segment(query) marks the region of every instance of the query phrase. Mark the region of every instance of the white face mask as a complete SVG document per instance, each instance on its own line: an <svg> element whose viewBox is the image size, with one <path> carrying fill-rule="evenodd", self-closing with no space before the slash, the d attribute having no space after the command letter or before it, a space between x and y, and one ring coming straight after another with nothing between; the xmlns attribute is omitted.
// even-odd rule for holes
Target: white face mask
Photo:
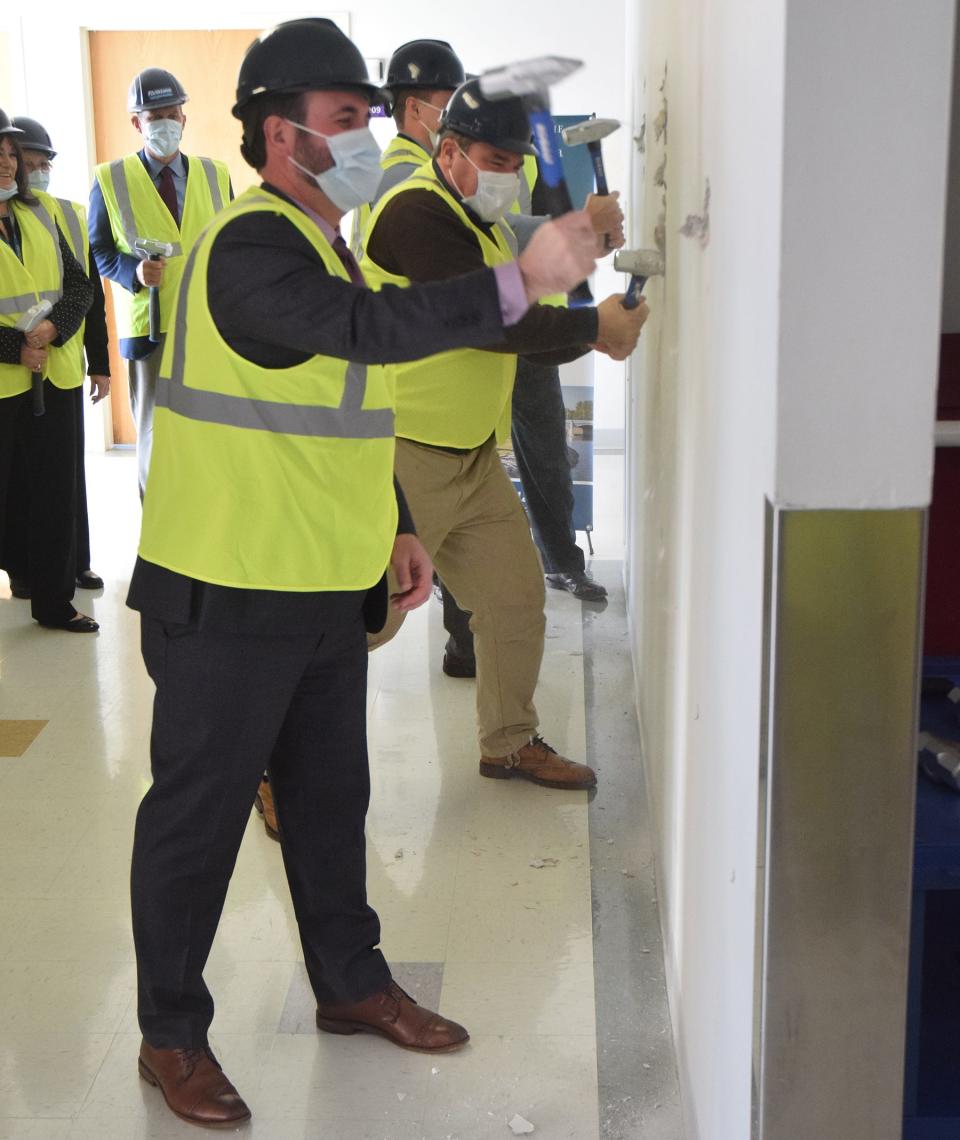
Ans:
<svg viewBox="0 0 960 1140"><path fill-rule="evenodd" d="M500 220L518 197L519 189L519 175L515 173L503 173L481 170L461 148L461 153L478 172L478 182L475 194L462 198L463 204L467 206L483 221L491 224Z"/></svg>
<svg viewBox="0 0 960 1140"><path fill-rule="evenodd" d="M11 186L7 187L0 186L0 202L9 201L17 195L18 191L18 187L16 181L14 181Z"/></svg>
<svg viewBox="0 0 960 1140"><path fill-rule="evenodd" d="M327 142L334 167L319 173L311 171L291 157L289 161L302 172L311 178L336 207L344 213L373 199L379 186L383 173L380 163L381 151L372 132L366 127L345 131L331 137L288 119L292 125L309 134L323 139Z"/></svg>
<svg viewBox="0 0 960 1140"><path fill-rule="evenodd" d="M150 150L155 154L164 158L173 156L179 151L182 134L182 124L174 119L158 119L142 125L145 140Z"/></svg>
<svg viewBox="0 0 960 1140"><path fill-rule="evenodd" d="M49 170L37 170L29 172L28 181L31 188L46 192L49 186L51 175Z"/></svg>
<svg viewBox="0 0 960 1140"><path fill-rule="evenodd" d="M435 151L439 138L439 130L431 130L424 122L424 126L427 132L431 147L431 151ZM442 109L425 101L414 97L416 102L422 106L430 107L433 112L438 116L437 123L439 126L439 118L442 113Z"/></svg>

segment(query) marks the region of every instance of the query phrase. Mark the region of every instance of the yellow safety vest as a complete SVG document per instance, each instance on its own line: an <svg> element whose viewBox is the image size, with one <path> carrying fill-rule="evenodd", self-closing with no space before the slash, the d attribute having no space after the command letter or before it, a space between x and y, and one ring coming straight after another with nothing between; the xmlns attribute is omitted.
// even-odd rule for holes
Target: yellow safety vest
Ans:
<svg viewBox="0 0 960 1140"><path fill-rule="evenodd" d="M397 134L390 142L381 156L380 165L384 172L400 165L410 165L421 166L430 161L431 156L419 144ZM366 235L371 215L376 202L363 204L354 211L350 247L358 261L362 257Z"/></svg>
<svg viewBox="0 0 960 1140"><path fill-rule="evenodd" d="M396 533L397 509L393 483L394 433L393 396L383 369L320 355L288 368L264 368L238 355L222 338L210 313L207 291L209 259L216 237L233 218L262 212L283 216L311 243L329 274L349 281L346 269L320 230L301 210L275 195L253 187L215 218L188 256L161 364L154 421L154 440L139 552L144 559L195 579L233 587L290 591L364 590L378 583L387 565Z"/></svg>
<svg viewBox="0 0 960 1140"><path fill-rule="evenodd" d="M48 300L54 304L62 298L63 268L57 229L59 211L54 199L41 191L31 191L40 204L32 207L14 199L9 204L15 214L21 235L23 263L6 242L0 242L0 326L15 327L21 316L40 300ZM44 378L63 390L82 385L82 337L76 334L61 347L49 346ZM20 364L0 364L0 398L12 397L30 389L31 371Z"/></svg>
<svg viewBox="0 0 960 1140"><path fill-rule="evenodd" d="M499 437L504 431L504 416L508 417L517 360L516 355L466 348L437 353L417 361L386 366L395 379L397 407L397 435L427 444L468 449L482 445L496 430ZM436 193L478 239L485 265L492 267L514 260L515 237L504 222L495 224L488 231L477 226L438 177L432 166L424 167L383 196L373 212L368 233L373 233L384 209L399 195L418 189ZM362 262L365 279L376 290L387 284L409 287L409 278L389 273L373 261L366 253Z"/></svg>
<svg viewBox="0 0 960 1140"><path fill-rule="evenodd" d="M229 200L229 171L223 162L201 157L190 157L179 229L137 153L96 167L96 178L102 192L117 250L138 257L134 244L138 238L168 242L175 251L167 261L159 294L161 332L168 331L174 299L187 255L204 228ZM144 288L133 294L122 288L114 288L114 297L119 337L124 338L145 337L149 331L149 290Z"/></svg>
<svg viewBox="0 0 960 1140"><path fill-rule="evenodd" d="M74 256L85 273L89 274L90 259L89 254L89 238L85 206L67 199L56 198L55 202L59 210L58 223ZM82 351L84 339L85 320L77 332L78 344Z"/></svg>

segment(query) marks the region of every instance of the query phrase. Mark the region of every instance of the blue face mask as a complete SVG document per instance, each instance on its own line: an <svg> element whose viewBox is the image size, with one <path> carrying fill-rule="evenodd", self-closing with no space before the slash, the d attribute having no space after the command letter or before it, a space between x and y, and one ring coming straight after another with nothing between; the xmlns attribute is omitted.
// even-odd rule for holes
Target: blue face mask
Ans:
<svg viewBox="0 0 960 1140"><path fill-rule="evenodd" d="M149 149L156 155L164 158L173 156L179 151L182 134L182 124L176 119L157 119L143 125L143 134Z"/></svg>
<svg viewBox="0 0 960 1140"><path fill-rule="evenodd" d="M36 170L30 172L28 176L28 181L31 189L39 190L44 192L48 190L51 174L49 170Z"/></svg>
<svg viewBox="0 0 960 1140"><path fill-rule="evenodd" d="M18 192L18 186L15 180L10 187L4 187L0 186L0 201L4 202L10 200L16 196Z"/></svg>
<svg viewBox="0 0 960 1140"><path fill-rule="evenodd" d="M381 150L369 128L364 127L329 136L287 119L292 125L309 134L323 139L327 142L334 166L320 173L313 172L291 157L289 161L299 170L308 176L339 210L345 213L354 208L372 200L379 186L383 174L380 164Z"/></svg>

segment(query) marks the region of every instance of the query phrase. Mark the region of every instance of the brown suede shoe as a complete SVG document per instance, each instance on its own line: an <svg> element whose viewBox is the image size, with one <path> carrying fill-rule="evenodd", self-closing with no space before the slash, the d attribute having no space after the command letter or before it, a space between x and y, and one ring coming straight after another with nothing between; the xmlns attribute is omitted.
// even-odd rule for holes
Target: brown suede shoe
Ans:
<svg viewBox="0 0 960 1140"><path fill-rule="evenodd" d="M576 790L593 788L596 784L596 775L591 768L563 757L540 737L536 736L526 745L504 757L481 757L480 774L489 778L504 779L519 777L545 787Z"/></svg>
<svg viewBox="0 0 960 1140"><path fill-rule="evenodd" d="M148 1084L159 1088L170 1110L179 1118L189 1123L211 1128L233 1128L248 1120L252 1113L225 1075L209 1047L201 1048L157 1049L142 1041L139 1058L139 1074Z"/></svg>
<svg viewBox="0 0 960 1140"><path fill-rule="evenodd" d="M319 1005L316 1020L318 1028L330 1033L349 1035L358 1032L374 1032L406 1049L428 1053L450 1052L463 1046L469 1039L469 1034L462 1026L420 1006L392 980L387 989L358 1003L339 1005Z"/></svg>
<svg viewBox="0 0 960 1140"><path fill-rule="evenodd" d="M278 817L270 783L265 776L261 781L255 801L255 807L263 820L266 833L270 838L279 841L280 833Z"/></svg>

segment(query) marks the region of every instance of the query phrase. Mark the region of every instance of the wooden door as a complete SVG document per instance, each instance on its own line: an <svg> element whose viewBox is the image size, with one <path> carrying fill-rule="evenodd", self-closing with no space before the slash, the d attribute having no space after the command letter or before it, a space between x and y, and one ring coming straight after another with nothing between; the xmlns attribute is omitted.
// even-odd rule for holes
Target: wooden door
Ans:
<svg viewBox="0 0 960 1140"><path fill-rule="evenodd" d="M126 110L127 94L132 77L147 66L163 67L176 75L188 94L183 145L184 152L217 158L228 164L235 193L239 193L257 181L256 174L240 157L241 124L230 115L241 60L248 45L261 33L257 30L161 31L89 31L89 39L97 162L109 161L140 149L142 141ZM132 444L137 436L129 408L126 362L119 356L109 284L105 282L111 347L113 443Z"/></svg>

